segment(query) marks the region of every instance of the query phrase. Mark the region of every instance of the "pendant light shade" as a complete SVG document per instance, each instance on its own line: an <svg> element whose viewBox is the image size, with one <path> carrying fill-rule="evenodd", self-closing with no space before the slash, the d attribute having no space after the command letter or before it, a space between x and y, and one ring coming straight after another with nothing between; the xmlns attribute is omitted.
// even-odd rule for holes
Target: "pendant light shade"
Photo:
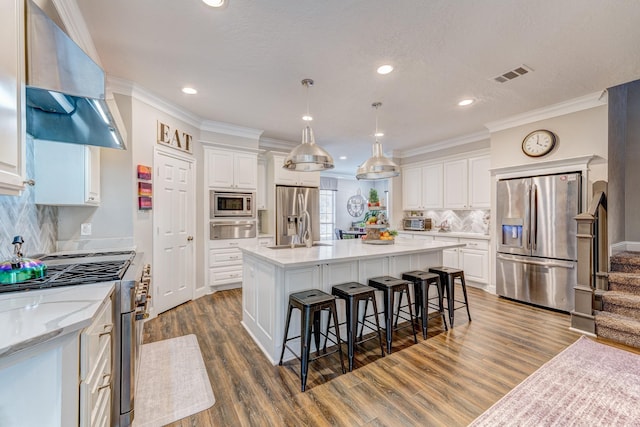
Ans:
<svg viewBox="0 0 640 427"><path fill-rule="evenodd" d="M302 142L298 146L294 147L285 160L283 167L289 170L307 172L320 171L334 168L334 164L332 156L321 147L315 144L315 140L313 131L309 125L306 125L302 133ZM311 117L309 113L308 100L308 90L309 86L313 85L313 80L309 79L304 79L301 84L307 88L307 113L304 120L310 121Z"/></svg>
<svg viewBox="0 0 640 427"><path fill-rule="evenodd" d="M372 151L372 157L365 161L362 165L358 167L356 177L359 180L373 180L390 178L395 177L400 175L400 169L398 165L390 159L384 156L382 146L383 145L376 138ZM376 126L375 135L379 135L378 128L377 111L376 113ZM377 110L382 104L378 102L371 104Z"/></svg>

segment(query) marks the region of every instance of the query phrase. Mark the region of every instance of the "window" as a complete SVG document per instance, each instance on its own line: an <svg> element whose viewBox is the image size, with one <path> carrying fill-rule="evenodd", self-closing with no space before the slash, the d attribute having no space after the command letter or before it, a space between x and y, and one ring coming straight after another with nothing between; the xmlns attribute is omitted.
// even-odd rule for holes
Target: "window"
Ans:
<svg viewBox="0 0 640 427"><path fill-rule="evenodd" d="M331 190L324 190L320 189L320 205L319 209L320 221L320 240L334 240L335 218L335 191Z"/></svg>

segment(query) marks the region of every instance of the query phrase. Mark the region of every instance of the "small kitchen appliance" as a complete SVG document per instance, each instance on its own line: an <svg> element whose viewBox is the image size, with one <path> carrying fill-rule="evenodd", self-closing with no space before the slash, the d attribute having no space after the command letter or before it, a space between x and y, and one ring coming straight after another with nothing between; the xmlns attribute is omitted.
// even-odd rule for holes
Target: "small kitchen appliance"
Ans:
<svg viewBox="0 0 640 427"><path fill-rule="evenodd" d="M431 230L432 226L432 221L430 218L415 216L411 216L403 218L403 229L409 231L424 231Z"/></svg>

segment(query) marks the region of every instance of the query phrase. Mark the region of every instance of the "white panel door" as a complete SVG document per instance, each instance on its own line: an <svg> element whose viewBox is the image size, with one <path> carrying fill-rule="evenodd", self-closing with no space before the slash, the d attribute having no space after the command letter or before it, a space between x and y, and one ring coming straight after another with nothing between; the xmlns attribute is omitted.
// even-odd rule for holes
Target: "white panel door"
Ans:
<svg viewBox="0 0 640 427"><path fill-rule="evenodd" d="M257 187L257 155L255 154L235 153L234 166L234 188L250 189L255 190Z"/></svg>
<svg viewBox="0 0 640 427"><path fill-rule="evenodd" d="M468 207L468 203L467 160L463 159L444 163L443 169L444 209L463 209Z"/></svg>
<svg viewBox="0 0 640 427"><path fill-rule="evenodd" d="M154 308L158 314L192 299L195 289L195 258L194 253L195 207L193 173L193 162L156 150L154 165L157 172L154 187L154 259L153 263L155 300Z"/></svg>
<svg viewBox="0 0 640 427"><path fill-rule="evenodd" d="M403 201L402 206L403 210L417 210L422 209L422 169L419 167L415 167L411 168L407 167L402 169L402 199Z"/></svg>

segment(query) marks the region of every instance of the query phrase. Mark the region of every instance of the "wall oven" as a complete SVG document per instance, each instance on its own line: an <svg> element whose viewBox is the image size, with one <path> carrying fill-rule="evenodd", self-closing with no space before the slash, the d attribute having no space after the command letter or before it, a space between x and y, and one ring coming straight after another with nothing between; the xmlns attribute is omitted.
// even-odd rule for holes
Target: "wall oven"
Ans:
<svg viewBox="0 0 640 427"><path fill-rule="evenodd" d="M210 240L227 239L240 239L255 238L257 235L257 220L217 220L210 222Z"/></svg>
<svg viewBox="0 0 640 427"><path fill-rule="evenodd" d="M251 192L246 193L230 192L226 192L214 190L210 190L210 219L231 218L255 218L255 207L254 203L255 193Z"/></svg>

